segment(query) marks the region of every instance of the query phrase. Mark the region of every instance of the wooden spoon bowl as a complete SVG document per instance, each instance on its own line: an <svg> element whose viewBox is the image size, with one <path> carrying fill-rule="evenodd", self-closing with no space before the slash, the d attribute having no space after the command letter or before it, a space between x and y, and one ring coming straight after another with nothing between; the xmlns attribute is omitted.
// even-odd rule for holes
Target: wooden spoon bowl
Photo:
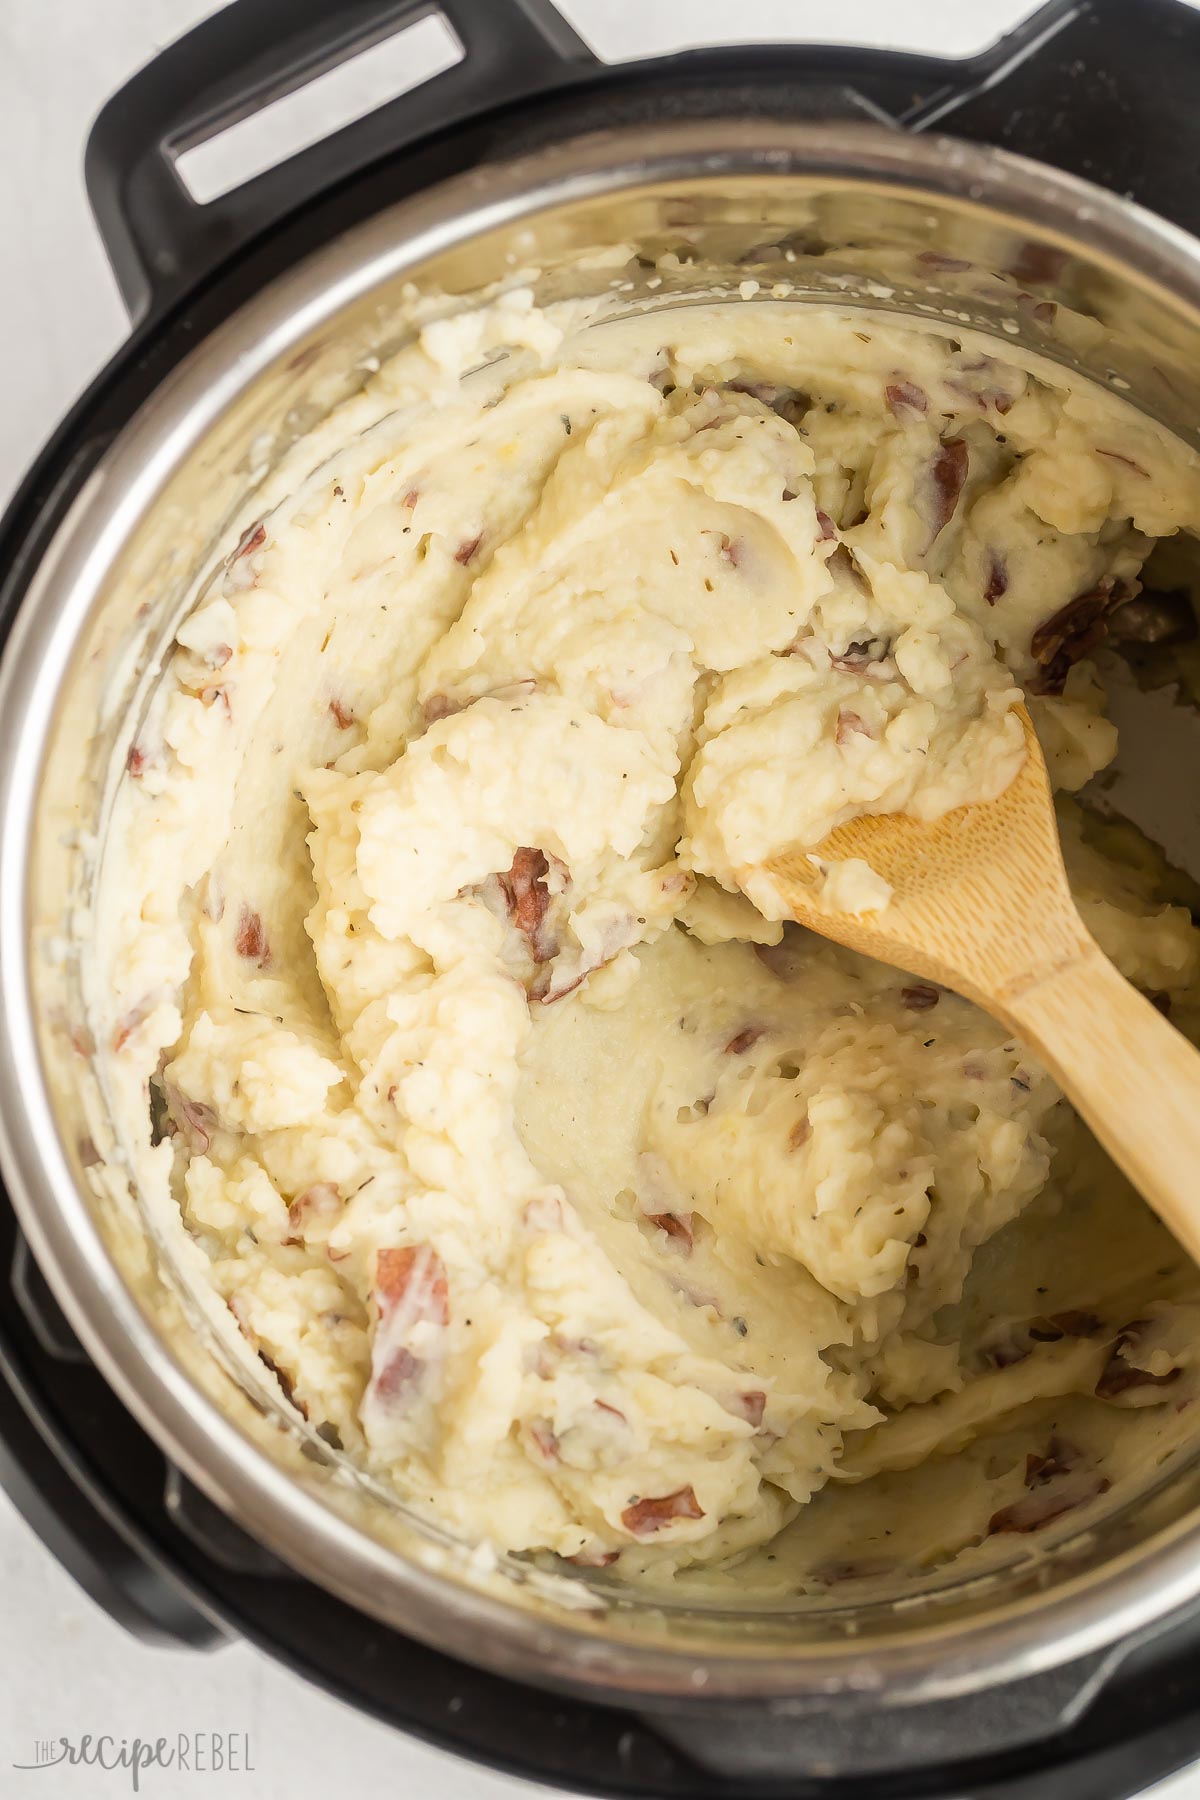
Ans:
<svg viewBox="0 0 1200 1800"><path fill-rule="evenodd" d="M1189 1253L1200 1262L1200 1053L1120 975L1082 923L1067 883L1045 763L1028 713L1020 708L1028 754L1020 772L999 799L954 810L933 823L898 814L861 817L836 829L812 852L793 850L750 872L759 891L766 875L787 915L827 938L962 993L1005 1023L1036 1053L1115 1160ZM875 913L840 912L823 899L820 863L860 857L894 889L890 904Z"/></svg>

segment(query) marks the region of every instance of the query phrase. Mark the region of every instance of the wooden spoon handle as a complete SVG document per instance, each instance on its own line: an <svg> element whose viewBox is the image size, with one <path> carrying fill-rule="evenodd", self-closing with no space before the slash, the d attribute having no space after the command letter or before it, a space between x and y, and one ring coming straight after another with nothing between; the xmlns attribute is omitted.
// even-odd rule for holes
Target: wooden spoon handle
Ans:
<svg viewBox="0 0 1200 1800"><path fill-rule="evenodd" d="M1116 1162L1190 1255L1200 1262L1200 1052L1124 979L1091 938L1084 936L1078 956L1004 1003L1004 1014L1040 1058Z"/></svg>

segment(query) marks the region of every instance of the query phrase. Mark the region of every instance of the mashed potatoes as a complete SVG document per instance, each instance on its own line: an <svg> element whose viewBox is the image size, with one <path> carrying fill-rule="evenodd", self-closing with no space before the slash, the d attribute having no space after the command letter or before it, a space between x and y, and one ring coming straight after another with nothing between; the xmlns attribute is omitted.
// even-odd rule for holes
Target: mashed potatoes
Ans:
<svg viewBox="0 0 1200 1800"><path fill-rule="evenodd" d="M1058 782L1078 788L1116 749L1087 656L1136 587L1151 540L1200 521L1200 466L1120 403L942 334L796 304L712 304L624 320L577 307L541 315L516 298L430 328L375 378L370 429L334 417L290 496L249 527L181 630L171 666L131 748L106 868L101 944L110 1074L145 1185L169 1192L233 1321L313 1430L472 1539L658 1575L770 1544L791 1519L817 1573L845 1515L857 1544L890 1534L897 1472L971 1469L972 1481L932 1535L946 1554L987 1533L1034 1530L1122 1479L1126 1443L1159 1444L1200 1381L1191 1276L1020 1045L963 1000L781 925L746 869L861 813L903 809L925 819L1004 790L1024 755L1014 704L1025 688ZM1109 845L1068 805L1063 832L1087 923L1132 979L1185 1007L1200 968L1200 938L1182 907L1160 904L1153 856ZM847 905L887 903L866 867L826 871ZM979 1445L1019 1442L1007 1462Z"/></svg>

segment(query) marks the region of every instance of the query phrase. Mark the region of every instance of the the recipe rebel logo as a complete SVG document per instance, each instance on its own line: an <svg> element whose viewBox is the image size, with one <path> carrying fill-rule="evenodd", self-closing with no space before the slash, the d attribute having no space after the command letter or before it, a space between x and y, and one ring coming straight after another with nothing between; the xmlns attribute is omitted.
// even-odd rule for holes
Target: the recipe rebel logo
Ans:
<svg viewBox="0 0 1200 1800"><path fill-rule="evenodd" d="M190 1774L253 1774L255 1770L248 1733L195 1732L149 1738L86 1734L73 1738L61 1736L36 1740L31 1758L10 1763L14 1770L34 1772L57 1767L76 1767L82 1770L125 1771L133 1794L143 1792L143 1777L152 1771L169 1770Z"/></svg>

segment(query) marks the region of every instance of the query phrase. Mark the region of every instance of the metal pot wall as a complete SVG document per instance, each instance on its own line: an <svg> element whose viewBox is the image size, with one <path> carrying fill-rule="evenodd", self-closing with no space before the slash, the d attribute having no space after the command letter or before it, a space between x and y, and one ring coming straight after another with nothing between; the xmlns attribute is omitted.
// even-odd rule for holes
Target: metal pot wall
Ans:
<svg viewBox="0 0 1200 1800"><path fill-rule="evenodd" d="M1200 242L1109 191L1010 152L894 125L904 95L911 125L960 108L964 128L991 134L997 94L1019 83L1032 115L1071 58L1070 31L1115 29L1119 9L1051 7L1006 50L959 72L935 63L828 55L682 59L619 77L599 68L543 6L447 6L468 53L463 66L388 110L206 210L186 201L169 153L421 8L364 4L342 10L343 42L328 44L320 6L294 6L282 43L271 43L244 0L153 64L100 118L89 154L92 191L132 304L149 309L133 345L66 425L12 510L3 542L12 623L0 678L0 1157L24 1233L73 1327L117 1392L178 1468L262 1546L360 1609L461 1658L530 1682L638 1707L714 1770L765 1779L921 1765L1005 1749L1063 1726L1137 1639L1200 1599L1200 1469L1171 1467L1135 1511L967 1584L947 1571L866 1608L827 1602L762 1613L649 1604L613 1583L474 1557L369 1489L216 1344L168 1226L143 1211L110 1119L103 1061L90 1053L84 971L113 791L137 720L183 611L261 501L274 466L412 327L412 288L444 292L451 310L517 268L543 299L623 281L622 305L654 311L714 295L768 307L780 281L804 298L980 329L1060 362L1123 394L1194 443L1200 414ZM1163 3L1163 28L1200 56L1200 20ZM600 275L582 257L617 244L631 249ZM332 188L268 233L287 200ZM670 249L678 261L665 283L643 265Z"/></svg>

